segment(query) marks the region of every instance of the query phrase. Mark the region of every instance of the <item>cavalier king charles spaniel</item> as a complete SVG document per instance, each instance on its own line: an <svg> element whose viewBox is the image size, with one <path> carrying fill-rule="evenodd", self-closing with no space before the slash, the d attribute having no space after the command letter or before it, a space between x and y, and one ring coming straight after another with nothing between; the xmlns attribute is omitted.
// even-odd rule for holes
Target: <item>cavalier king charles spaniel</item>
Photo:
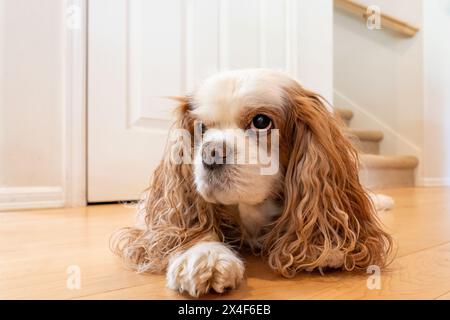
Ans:
<svg viewBox="0 0 450 320"><path fill-rule="evenodd" d="M168 287L195 297L213 291L220 293L229 288L236 288L243 279L245 267L239 252L247 251L261 256L274 271L285 277L292 277L301 271L322 270L326 268L347 270L364 269L372 265L385 266L392 247L392 237L383 230L376 214L376 208L382 209L388 199L368 193L360 183L358 154L343 130L339 119L328 109L320 96L304 88L296 81L282 72L261 69L224 72L209 78L190 96L180 98L173 129L163 158L156 170L141 206L141 226L120 229L112 238L112 248L132 268L140 272L166 272Z"/></svg>

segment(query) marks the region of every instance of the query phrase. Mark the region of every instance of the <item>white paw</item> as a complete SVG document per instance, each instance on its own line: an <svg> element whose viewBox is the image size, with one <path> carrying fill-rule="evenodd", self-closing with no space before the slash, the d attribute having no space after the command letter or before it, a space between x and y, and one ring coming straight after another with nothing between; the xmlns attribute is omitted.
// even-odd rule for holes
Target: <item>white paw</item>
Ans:
<svg viewBox="0 0 450 320"><path fill-rule="evenodd" d="M221 294L227 288L235 289L243 279L244 271L244 264L232 251L223 244L219 242L205 242L195 245L186 251L174 257L170 260L167 272L167 287L182 292L186 292L193 297L197 297L208 292L211 289Z"/></svg>
<svg viewBox="0 0 450 320"><path fill-rule="evenodd" d="M391 210L394 208L395 204L394 199L391 197L381 194L377 194L370 192L369 191L369 195L372 201L376 211Z"/></svg>
<svg viewBox="0 0 450 320"><path fill-rule="evenodd" d="M343 252L338 249L331 249L329 253L325 260L318 266L316 267L309 267L305 269L305 271L310 272L311 272L317 269L322 272L322 268L326 268L337 269L341 268L344 265L345 261L345 257Z"/></svg>

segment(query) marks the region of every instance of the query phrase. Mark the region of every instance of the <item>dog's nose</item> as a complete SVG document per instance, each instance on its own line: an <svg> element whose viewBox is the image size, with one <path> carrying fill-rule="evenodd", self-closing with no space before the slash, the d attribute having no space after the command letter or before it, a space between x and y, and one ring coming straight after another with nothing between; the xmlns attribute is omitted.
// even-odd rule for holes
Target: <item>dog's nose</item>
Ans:
<svg viewBox="0 0 450 320"><path fill-rule="evenodd" d="M202 150L202 162L204 167L209 170L214 170L219 168L226 164L229 153L229 149L224 142L208 142L203 145Z"/></svg>

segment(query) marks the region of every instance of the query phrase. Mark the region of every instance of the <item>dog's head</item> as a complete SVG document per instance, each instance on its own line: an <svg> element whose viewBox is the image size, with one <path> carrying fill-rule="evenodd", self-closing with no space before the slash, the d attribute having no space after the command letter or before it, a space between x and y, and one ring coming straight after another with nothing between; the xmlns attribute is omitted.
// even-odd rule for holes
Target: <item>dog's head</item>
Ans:
<svg viewBox="0 0 450 320"><path fill-rule="evenodd" d="M257 204L268 198L283 195L283 188L290 182L294 183L292 174L300 173L300 166L312 165L309 171L302 170L302 175L311 179L318 178L319 171L330 170L330 166L342 169L340 153L354 151L345 139L339 140L341 136L332 114L327 109L319 96L302 88L298 83L285 73L261 69L224 72L207 79L194 94L185 100L187 108L181 115L190 120L187 128L194 137L193 152L194 181L198 191L206 201L223 204ZM345 175L342 171L336 170L335 173ZM285 173L291 164L289 175Z"/></svg>

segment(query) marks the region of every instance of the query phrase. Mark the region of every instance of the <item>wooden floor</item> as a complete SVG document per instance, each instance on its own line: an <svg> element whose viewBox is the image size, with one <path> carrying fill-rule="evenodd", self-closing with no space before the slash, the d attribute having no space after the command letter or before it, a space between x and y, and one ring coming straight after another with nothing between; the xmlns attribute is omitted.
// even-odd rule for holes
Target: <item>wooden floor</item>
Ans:
<svg viewBox="0 0 450 320"><path fill-rule="evenodd" d="M120 205L105 205L74 209L61 209L0 213L0 299L186 299L165 287L164 275L140 275L124 269L120 261L110 253L108 245L109 236L117 228L131 223L134 209ZM305 273L293 279L283 279L271 273L258 258L248 258L246 279L239 289L222 296L210 295L208 299L410 299L450 299L450 188L432 188L428 189L401 189L384 191L396 199L396 210L381 214L382 220L394 235L398 245L397 257L391 267L381 274L381 290L368 290L367 285L368 274L359 274L344 272L332 272L324 275ZM71 266L79 266L81 273L81 288L77 290L67 289L67 269Z"/></svg>

